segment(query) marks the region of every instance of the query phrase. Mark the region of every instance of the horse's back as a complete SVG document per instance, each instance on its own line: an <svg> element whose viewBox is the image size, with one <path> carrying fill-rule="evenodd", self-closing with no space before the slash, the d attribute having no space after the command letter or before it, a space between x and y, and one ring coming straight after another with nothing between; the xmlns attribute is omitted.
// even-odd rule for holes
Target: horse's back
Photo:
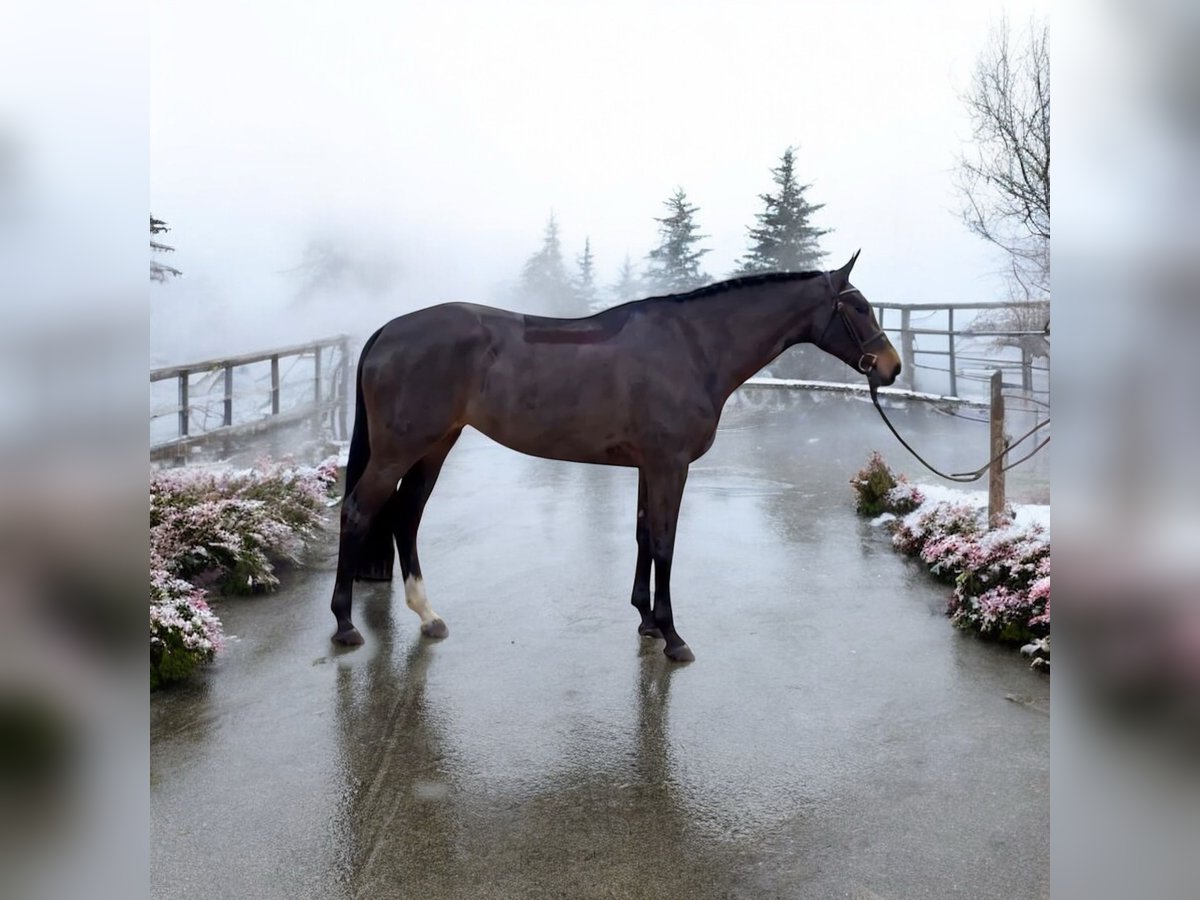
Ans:
<svg viewBox="0 0 1200 900"><path fill-rule="evenodd" d="M694 379L682 378L691 362L672 340L672 331L624 307L583 319L557 319L523 314L470 303L446 303L399 317L386 325L364 364L364 390L372 394L377 414L401 429L433 434L470 425L499 442L522 452L564 460L638 465L642 446L656 438L687 448L702 441L715 423L715 411L704 412L704 422L678 420L681 410L705 406L705 397L691 386Z"/></svg>
<svg viewBox="0 0 1200 900"><path fill-rule="evenodd" d="M386 371L412 368L461 366L464 352L482 347L487 341L487 332L482 323L484 312L492 312L486 308L464 303L445 303L421 309L393 319L384 325L373 345L364 351L363 368Z"/></svg>

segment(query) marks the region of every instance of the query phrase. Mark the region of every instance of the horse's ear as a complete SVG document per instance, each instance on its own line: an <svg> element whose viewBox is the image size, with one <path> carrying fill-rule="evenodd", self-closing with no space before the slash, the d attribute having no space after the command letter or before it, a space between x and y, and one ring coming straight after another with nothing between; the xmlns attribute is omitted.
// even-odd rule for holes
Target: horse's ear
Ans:
<svg viewBox="0 0 1200 900"><path fill-rule="evenodd" d="M852 256L847 263L834 273L842 287L849 282L849 277L861 250L857 250Z"/></svg>

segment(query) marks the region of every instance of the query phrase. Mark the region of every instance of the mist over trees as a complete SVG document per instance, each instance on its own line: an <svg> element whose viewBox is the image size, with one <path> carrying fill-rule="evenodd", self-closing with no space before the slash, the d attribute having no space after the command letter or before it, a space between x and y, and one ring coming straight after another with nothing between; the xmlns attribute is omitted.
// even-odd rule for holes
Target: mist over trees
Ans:
<svg viewBox="0 0 1200 900"><path fill-rule="evenodd" d="M372 247L361 239L349 236L321 235L309 239L302 249L300 263L284 272L296 281L294 303L305 304L317 298L336 298L343 301L352 296L383 299L393 289L402 271L394 248L388 246Z"/></svg>
<svg viewBox="0 0 1200 900"><path fill-rule="evenodd" d="M587 236L572 270L568 271L559 220L552 212L545 224L541 245L525 262L512 297L513 304L549 315L567 317L583 315L648 296L685 292L709 284L715 279L702 269L702 258L711 251L701 243L709 236L699 232L698 207L690 201L681 186L665 201L666 215L650 217L657 223L657 244L647 253L645 270L640 272L627 252L613 282L604 287L597 281L597 260ZM817 268L826 255L819 242L831 230L818 227L812 219L825 205L811 202L806 193L812 185L801 182L796 173L796 149L788 146L780 156L778 165L770 169L776 190L758 195L763 207L748 228L749 248L729 276L772 271L805 271Z"/></svg>
<svg viewBox="0 0 1200 900"><path fill-rule="evenodd" d="M575 271L567 273L559 224L552 214L545 227L541 248L524 263L516 299L551 315L581 315L653 295L685 292L713 282L713 277L702 269L702 259L711 250L701 245L707 235L701 234L698 219L699 207L690 202L681 186L665 201L666 215L652 217L657 224L657 243L646 256L645 270L641 273L626 252L615 281L603 288L597 281L595 257L588 237L575 260ZM817 269L827 255L819 242L832 230L819 227L813 220L824 204L811 202L807 193L812 185L802 182L796 171L796 148L789 146L783 151L776 166L770 169L775 190L757 195L762 205L748 231L749 247L729 276L774 271L805 271Z"/></svg>
<svg viewBox="0 0 1200 900"><path fill-rule="evenodd" d="M525 302L530 302L548 315L567 317L581 314L574 286L564 263L558 224L555 214L551 213L545 227L541 246L524 264L520 281L520 295Z"/></svg>
<svg viewBox="0 0 1200 900"><path fill-rule="evenodd" d="M744 274L775 271L814 271L826 254L819 246L819 239L831 231L813 226L811 217L825 205L809 203L805 195L811 185L799 183L795 173L795 148L787 147L781 157L779 166L771 170L777 192L760 194L764 209L756 215L757 224L749 228L750 248L741 261L739 272Z"/></svg>
<svg viewBox="0 0 1200 900"><path fill-rule="evenodd" d="M610 292L614 305L640 299L643 295L643 285L642 280L632 263L630 256L626 253L616 281L610 288Z"/></svg>
<svg viewBox="0 0 1200 900"><path fill-rule="evenodd" d="M594 260L590 244L590 236L585 241L583 252L577 258L577 271L573 280L573 287L577 303L584 309L588 311L598 311L600 305L595 281Z"/></svg>
<svg viewBox="0 0 1200 900"><path fill-rule="evenodd" d="M708 235L699 235L695 215L700 209L689 202L683 187L678 187L672 196L664 202L669 214L655 219L659 224L659 244L647 254L648 263L645 281L652 292L662 294L685 292L707 284L713 279L700 269L700 259L711 250L695 246Z"/></svg>

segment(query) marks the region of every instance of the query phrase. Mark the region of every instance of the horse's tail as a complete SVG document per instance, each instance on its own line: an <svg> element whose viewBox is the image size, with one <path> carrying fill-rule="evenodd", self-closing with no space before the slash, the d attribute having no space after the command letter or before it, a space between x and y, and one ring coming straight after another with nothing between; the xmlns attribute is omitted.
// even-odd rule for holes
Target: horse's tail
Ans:
<svg viewBox="0 0 1200 900"><path fill-rule="evenodd" d="M365 359L381 333L382 327L367 339L360 357L356 373L355 394L355 415L347 462L344 497L348 498L365 471L370 457L370 444L368 418L362 390L362 372ZM390 517L381 514L373 525L361 551L355 577L362 579L387 581L391 580L394 561L393 539Z"/></svg>
<svg viewBox="0 0 1200 900"><path fill-rule="evenodd" d="M364 361L381 333L382 327L368 338L361 353L356 371L355 390L355 415L348 456L344 497L348 497L365 471L370 455L369 430L362 388L362 374Z"/></svg>

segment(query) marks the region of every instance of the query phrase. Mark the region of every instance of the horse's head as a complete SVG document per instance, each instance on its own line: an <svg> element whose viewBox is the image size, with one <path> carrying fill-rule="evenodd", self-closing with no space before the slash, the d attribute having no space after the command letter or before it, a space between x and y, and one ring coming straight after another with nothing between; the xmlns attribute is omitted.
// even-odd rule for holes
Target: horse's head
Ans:
<svg viewBox="0 0 1200 900"><path fill-rule="evenodd" d="M899 355L884 332L880 328L866 296L849 282L850 273L859 255L857 251L844 266L837 270L825 273L829 289L829 305L824 317L818 316L816 324L821 331L815 343L819 348L843 361L852 368L866 375L873 384L887 386L895 382L901 370L901 361Z"/></svg>

